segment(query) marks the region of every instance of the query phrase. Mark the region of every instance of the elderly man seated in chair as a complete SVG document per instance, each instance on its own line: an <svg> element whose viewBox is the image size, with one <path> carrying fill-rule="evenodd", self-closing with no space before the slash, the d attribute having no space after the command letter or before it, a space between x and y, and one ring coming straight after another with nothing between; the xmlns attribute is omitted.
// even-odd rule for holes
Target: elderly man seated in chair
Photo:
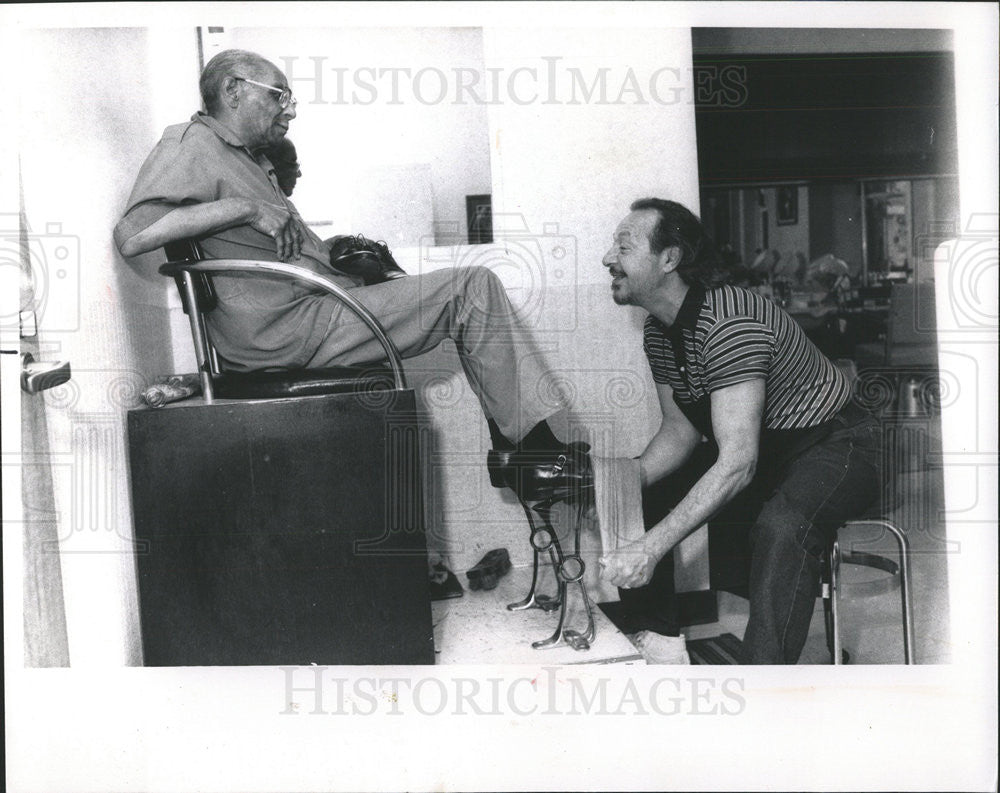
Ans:
<svg viewBox="0 0 1000 793"><path fill-rule="evenodd" d="M547 390L537 386L548 374L530 349L500 280L483 267L458 268L371 284L332 265L330 246L308 229L280 186L264 150L281 143L296 115L296 103L283 72L255 53L231 49L214 56L201 73L200 90L205 109L186 122L168 127L141 169L123 215L115 230L115 241L122 256L133 257L179 240L194 239L209 259L244 259L289 262L329 277L348 290L376 316L404 358L426 352L449 338L455 342L463 367L487 417L494 449L490 456L491 480L495 486L528 487L533 494L588 476L589 460L582 444L566 445L555 437L546 421L557 409L538 396ZM367 327L338 301L306 284L236 273L212 278L219 304L208 317L209 331L224 369L240 372L361 365L384 359L383 348Z"/></svg>

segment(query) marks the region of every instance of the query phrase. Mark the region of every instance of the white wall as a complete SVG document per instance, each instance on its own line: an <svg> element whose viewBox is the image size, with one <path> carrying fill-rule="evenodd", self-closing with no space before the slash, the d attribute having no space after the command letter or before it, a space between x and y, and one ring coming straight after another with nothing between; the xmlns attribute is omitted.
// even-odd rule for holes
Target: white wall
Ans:
<svg viewBox="0 0 1000 793"><path fill-rule="evenodd" d="M67 385L46 393L71 666L101 666L138 663L141 659L124 426L125 414L151 376L170 371L172 365L164 280L153 272L140 273L125 266L114 250L111 234L141 162L158 137L157 118L172 110L177 96L171 85L191 86L197 72L194 31L152 34L140 29L27 30L19 37L22 93L18 116L25 209L38 259L41 347L47 358L69 358L74 375Z"/></svg>
<svg viewBox="0 0 1000 793"><path fill-rule="evenodd" d="M491 192L486 106L474 103L464 91L459 99L455 69L483 73L482 31L478 28L342 28L226 28L226 45L260 53L285 71L299 104L288 138L295 142L303 172L293 199L308 221L333 221L330 235L361 232L387 241L391 247L419 244L423 235L435 233L433 224L452 225L462 239L466 239L465 196Z"/></svg>

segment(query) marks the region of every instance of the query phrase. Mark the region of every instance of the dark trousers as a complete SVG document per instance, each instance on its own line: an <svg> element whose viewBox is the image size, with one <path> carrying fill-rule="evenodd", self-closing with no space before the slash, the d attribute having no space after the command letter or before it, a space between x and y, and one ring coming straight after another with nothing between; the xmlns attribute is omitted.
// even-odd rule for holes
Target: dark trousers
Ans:
<svg viewBox="0 0 1000 793"><path fill-rule="evenodd" d="M875 417L849 408L834 418L830 434L787 460L762 448L754 481L711 519L712 526L730 534L746 550L741 562L749 568L750 615L743 641L742 662L750 664L795 664L801 654L819 591L821 557L845 521L861 515L879 496L881 481L881 428ZM678 635L677 599L674 589L673 553L658 563L651 581L644 587L620 591L625 631L648 630L669 635ZM702 444L682 469L644 489L643 502L647 530L664 517L713 463L717 454L714 444Z"/></svg>

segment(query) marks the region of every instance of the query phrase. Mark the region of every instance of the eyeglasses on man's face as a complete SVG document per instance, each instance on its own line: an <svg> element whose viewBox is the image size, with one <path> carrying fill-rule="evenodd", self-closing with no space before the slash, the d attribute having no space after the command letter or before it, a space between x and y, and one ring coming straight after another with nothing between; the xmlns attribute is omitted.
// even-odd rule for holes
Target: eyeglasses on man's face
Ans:
<svg viewBox="0 0 1000 793"><path fill-rule="evenodd" d="M266 84L247 78L237 76L234 78L265 89L278 94L277 100L281 108L285 109L298 103L293 96L290 88L282 88Z"/></svg>

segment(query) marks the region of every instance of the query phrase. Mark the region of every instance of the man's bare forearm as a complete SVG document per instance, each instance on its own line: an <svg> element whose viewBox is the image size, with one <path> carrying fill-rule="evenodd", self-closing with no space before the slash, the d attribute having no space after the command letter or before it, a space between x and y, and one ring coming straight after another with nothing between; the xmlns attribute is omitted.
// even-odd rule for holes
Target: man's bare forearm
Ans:
<svg viewBox="0 0 1000 793"><path fill-rule="evenodd" d="M127 258L157 249L170 242L211 234L225 229L247 224L254 218L256 210L252 202L246 199L233 197L212 202L180 207L173 210L146 228L127 239L120 241L120 253Z"/></svg>
<svg viewBox="0 0 1000 793"><path fill-rule="evenodd" d="M683 427L665 423L652 439L640 457L641 486L645 487L677 470L686 462L697 445L700 438Z"/></svg>
<svg viewBox="0 0 1000 793"><path fill-rule="evenodd" d="M644 546L647 552L660 559L679 542L700 526L751 482L756 471L760 429L762 425L767 383L761 378L754 379L714 391L711 395L712 425L719 452L715 463L695 484L670 514L644 536ZM682 432L688 430L688 426L675 420L671 425L678 426ZM697 430L690 426L690 436L698 439Z"/></svg>
<svg viewBox="0 0 1000 793"><path fill-rule="evenodd" d="M751 481L754 473L754 465L752 460L730 462L719 459L696 483L675 508L646 534L644 540L646 549L659 559L709 519Z"/></svg>

